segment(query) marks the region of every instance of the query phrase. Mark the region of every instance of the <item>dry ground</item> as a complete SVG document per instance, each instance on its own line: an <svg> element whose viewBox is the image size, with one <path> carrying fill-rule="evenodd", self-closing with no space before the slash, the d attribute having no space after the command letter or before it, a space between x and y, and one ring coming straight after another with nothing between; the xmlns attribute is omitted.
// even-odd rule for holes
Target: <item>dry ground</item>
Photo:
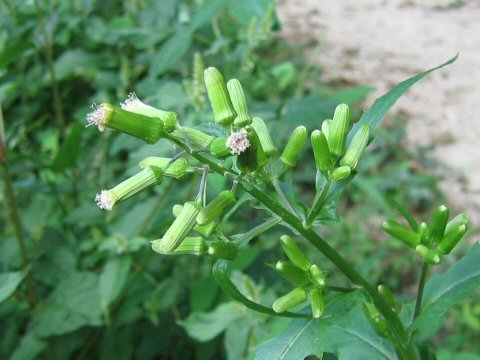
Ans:
<svg viewBox="0 0 480 360"><path fill-rule="evenodd" d="M411 146L436 144L433 156L443 164L440 175L442 188L447 195L449 204L458 209L467 211L475 228L480 228L480 125L478 115L480 100L480 0L463 1L452 0L279 0L278 12L284 26L283 31L287 38L306 43L316 40L320 43L320 51L311 51L314 61L324 66L324 80L332 80L341 78L376 87L377 91L366 101L365 106L372 104L373 100L396 83L420 71L434 66L448 59L459 51L460 57L456 63L433 74L416 85L396 104L391 113L406 113L409 119L407 126L408 138Z"/></svg>

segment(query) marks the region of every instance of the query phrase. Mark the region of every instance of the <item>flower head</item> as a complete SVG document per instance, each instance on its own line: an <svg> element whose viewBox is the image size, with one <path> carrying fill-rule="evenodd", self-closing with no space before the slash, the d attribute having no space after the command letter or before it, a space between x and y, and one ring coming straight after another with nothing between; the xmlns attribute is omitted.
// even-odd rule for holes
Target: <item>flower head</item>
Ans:
<svg viewBox="0 0 480 360"><path fill-rule="evenodd" d="M240 154L250 147L250 142L247 137L247 132L243 129L242 128L239 132L235 132L231 134L228 138L226 142L226 144L230 149L232 154L240 155L238 154Z"/></svg>
<svg viewBox="0 0 480 360"><path fill-rule="evenodd" d="M111 210L115 204L116 200L110 191L106 190L102 190L101 192L96 195L95 200L96 204L98 205L100 209Z"/></svg>
<svg viewBox="0 0 480 360"><path fill-rule="evenodd" d="M140 100L138 98L135 92L130 92L124 102L120 104L122 109L129 111L135 112L135 110L136 110L143 107L150 107L144 103Z"/></svg>
<svg viewBox="0 0 480 360"><path fill-rule="evenodd" d="M111 112L111 108L106 104L102 104L98 105L94 104L92 106L93 111L88 114L86 118L87 123L86 127L93 125L97 126L100 131L104 131L108 123Z"/></svg>

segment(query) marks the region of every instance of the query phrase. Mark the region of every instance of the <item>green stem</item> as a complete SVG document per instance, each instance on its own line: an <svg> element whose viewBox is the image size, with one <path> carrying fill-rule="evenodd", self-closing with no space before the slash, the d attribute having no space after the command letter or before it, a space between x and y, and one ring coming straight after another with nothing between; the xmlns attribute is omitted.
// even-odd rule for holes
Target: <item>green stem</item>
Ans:
<svg viewBox="0 0 480 360"><path fill-rule="evenodd" d="M305 222L305 227L308 228L311 226L315 219L318 214L321 210L324 205L326 199L331 187L333 180L331 176L330 175L320 195L314 203L309 213Z"/></svg>
<svg viewBox="0 0 480 360"><path fill-rule="evenodd" d="M421 274L418 286L417 297L415 305L415 309L412 321L414 321L420 314L423 295L425 285L428 275L429 269L429 265L425 263L423 263Z"/></svg>
<svg viewBox="0 0 480 360"><path fill-rule="evenodd" d="M253 228L243 235L242 238L238 240L239 245L241 246L245 246L249 241L267 231L272 228L278 224L282 221L282 219L276 216L275 216Z"/></svg>
<svg viewBox="0 0 480 360"><path fill-rule="evenodd" d="M273 177L275 178L272 178L272 184L282 201L289 211L293 214L298 218L300 218L299 214L296 210L291 204L281 188L277 178Z"/></svg>
<svg viewBox="0 0 480 360"><path fill-rule="evenodd" d="M55 72L53 61L53 54L52 47L53 45L51 40L47 33L45 23L38 0L34 1L41 32L45 42L45 54L47 62L48 72L49 70L52 85L52 89L54 101L54 106L59 128L60 139L60 143L62 143L65 137L65 119L63 105L61 99Z"/></svg>
<svg viewBox="0 0 480 360"><path fill-rule="evenodd" d="M416 357L409 357L407 350L408 335L398 317L393 311L389 305L371 284L358 273L344 258L313 230L304 227L300 220L273 199L264 191L254 186L243 186L244 182L241 182L242 187L271 211L280 217L303 236L314 246L319 250L334 264L355 284L363 288L372 297L373 301L386 320L390 323L392 331L398 341L402 346L401 350L405 359L416 359ZM167 138L181 147L201 163L206 164L214 171L228 178L233 178L236 174L200 154L190 151L186 145L174 138L167 136Z"/></svg>

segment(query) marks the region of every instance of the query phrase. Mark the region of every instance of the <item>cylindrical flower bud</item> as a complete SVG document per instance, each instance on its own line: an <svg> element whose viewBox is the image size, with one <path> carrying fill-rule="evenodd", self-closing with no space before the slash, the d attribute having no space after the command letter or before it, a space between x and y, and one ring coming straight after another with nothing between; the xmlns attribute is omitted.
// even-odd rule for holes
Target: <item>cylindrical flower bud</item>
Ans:
<svg viewBox="0 0 480 360"><path fill-rule="evenodd" d="M314 130L311 135L311 142L314 154L315 161L317 170L322 171L327 171L333 169L333 164L327 140L324 134L318 130Z"/></svg>
<svg viewBox="0 0 480 360"><path fill-rule="evenodd" d="M310 300L312 312L312 317L315 318L320 318L324 311L324 305L323 296L321 291L322 290L316 287L312 287L310 291Z"/></svg>
<svg viewBox="0 0 480 360"><path fill-rule="evenodd" d="M186 237L176 249L172 252L165 255L178 255L182 254L189 255L197 255L197 256L206 254L208 248L206 242L202 237L198 236L199 237Z"/></svg>
<svg viewBox="0 0 480 360"><path fill-rule="evenodd" d="M420 255L425 263L433 265L436 265L440 263L440 257L439 252L435 249L431 249L427 247L424 245L420 244L415 248L416 252Z"/></svg>
<svg viewBox="0 0 480 360"><path fill-rule="evenodd" d="M455 247L463 237L467 230L467 225L463 224L450 230L444 237L440 242L437 249L442 254L449 254Z"/></svg>
<svg viewBox="0 0 480 360"><path fill-rule="evenodd" d="M215 258L220 259L232 260L236 258L238 254L238 246L235 242L217 241L213 241L208 243L208 247L207 254Z"/></svg>
<svg viewBox="0 0 480 360"><path fill-rule="evenodd" d="M249 126L245 126L240 132L246 134L246 142L248 145L245 150L239 153L236 164L239 169L243 172L252 172L258 169L260 164L259 162L260 146L258 137L253 127ZM227 143L234 154L234 147L231 141L234 135L233 133L229 138Z"/></svg>
<svg viewBox="0 0 480 360"><path fill-rule="evenodd" d="M465 214L461 213L455 217L451 220L448 223L445 230L445 236L447 236L451 231L456 229L461 225L468 225L469 221L468 216Z"/></svg>
<svg viewBox="0 0 480 360"><path fill-rule="evenodd" d="M267 158L274 156L277 150L273 142L269 131L265 123L262 119L258 117L254 117L252 120L252 126L255 130L257 134L262 148Z"/></svg>
<svg viewBox="0 0 480 360"><path fill-rule="evenodd" d="M234 121L234 125L238 127L243 127L251 124L252 120L249 114L246 100L244 92L241 84L238 79L232 79L228 81L227 86L228 92L235 111L237 115Z"/></svg>
<svg viewBox="0 0 480 360"><path fill-rule="evenodd" d="M164 174L161 168L153 166L146 167L140 172L122 182L110 190L102 190L95 198L96 204L102 209L111 210L116 203L123 200L152 185L161 183Z"/></svg>
<svg viewBox="0 0 480 360"><path fill-rule="evenodd" d="M333 170L332 175L333 179L338 182L339 182L347 178L351 175L351 168L348 166L341 166Z"/></svg>
<svg viewBox="0 0 480 360"><path fill-rule="evenodd" d="M285 253L292 263L299 268L307 272L312 265L312 263L306 256L291 237L287 235L283 235L280 239L281 245Z"/></svg>
<svg viewBox="0 0 480 360"><path fill-rule="evenodd" d="M196 224L193 229L195 231L201 235L207 238L212 234L215 227L215 223L214 222L210 222L210 223L203 225ZM172 211L173 215L176 217L180 214L183 208L183 205L177 204L173 206Z"/></svg>
<svg viewBox="0 0 480 360"><path fill-rule="evenodd" d="M424 243L426 238L426 235L428 227L426 223L425 222L421 222L418 227L418 231L417 231L419 236L420 242L418 243Z"/></svg>
<svg viewBox="0 0 480 360"><path fill-rule="evenodd" d="M307 273L291 263L286 261L278 261L275 265L275 270L283 277L288 281L292 283L293 285L301 287L306 286L310 281L309 277Z"/></svg>
<svg viewBox="0 0 480 360"><path fill-rule="evenodd" d="M388 325L385 319L377 309L374 304L370 303L363 303L364 312L372 327L378 335L384 337L388 335Z"/></svg>
<svg viewBox="0 0 480 360"><path fill-rule="evenodd" d="M87 126L96 125L100 131L104 131L107 127L130 135L140 139L150 144L157 142L164 134L163 122L160 118L147 116L124 110L107 103L103 103L102 105L96 106L92 112L87 115Z"/></svg>
<svg viewBox="0 0 480 360"><path fill-rule="evenodd" d="M429 224L425 235L425 239L423 242L424 245L428 246L432 244L436 244L443 238L446 226L448 221L449 215L449 209L445 205L441 205L437 207L432 215L432 218Z"/></svg>
<svg viewBox="0 0 480 360"><path fill-rule="evenodd" d="M307 295L306 291L302 288L295 288L295 289L283 296L279 298L272 304L272 308L276 313L280 313L284 312L301 303L307 301Z"/></svg>
<svg viewBox="0 0 480 360"><path fill-rule="evenodd" d="M209 67L204 72L204 80L214 115L215 122L223 126L230 125L236 116L233 106L226 87L224 79L219 70L213 67Z"/></svg>
<svg viewBox="0 0 480 360"><path fill-rule="evenodd" d="M171 163L170 164L171 159L163 157L156 157L152 156L146 158L139 163L139 166L142 168L153 166L157 167L163 170L165 176L181 179L185 174L193 172L189 165L188 162L185 158L180 158Z"/></svg>
<svg viewBox="0 0 480 360"><path fill-rule="evenodd" d="M162 253L171 253L178 247L192 229L196 223L196 217L202 208L197 202L186 202L184 205L182 210L173 223L162 238L152 241L152 249L157 252Z"/></svg>
<svg viewBox="0 0 480 360"><path fill-rule="evenodd" d="M223 159L232 155L231 152L230 148L228 147L226 143L228 138L225 136L221 136L223 137L218 137L213 140L210 144L209 149L211 154L217 158L219 159Z"/></svg>
<svg viewBox="0 0 480 360"><path fill-rule="evenodd" d="M392 220L387 220L382 223L384 231L397 239L401 241L409 247L414 248L420 243L420 235L412 230L404 226L399 224Z"/></svg>
<svg viewBox="0 0 480 360"><path fill-rule="evenodd" d="M340 160L340 164L345 166L349 166L353 170L357 168L358 162L366 147L368 143L370 134L370 125L366 124L361 126L353 138L345 153L344 157Z"/></svg>
<svg viewBox="0 0 480 360"><path fill-rule="evenodd" d="M308 129L304 126L298 126L293 131L287 144L284 149L280 159L283 163L290 167L294 167L300 155L302 149L307 139L308 135Z"/></svg>
<svg viewBox="0 0 480 360"><path fill-rule="evenodd" d="M170 135L178 140L184 141L185 134L189 138L190 144L196 146L201 147L208 148L211 142L213 141L214 137L203 132L197 129L188 127L182 127L183 131L179 129L174 130Z"/></svg>
<svg viewBox="0 0 480 360"><path fill-rule="evenodd" d="M350 110L347 104L341 104L336 107L331 125L329 132L328 139L329 147L332 154L336 156L342 156L344 152L346 138L349 130L350 124Z"/></svg>
<svg viewBox="0 0 480 360"><path fill-rule="evenodd" d="M216 220L219 216L229 209L234 205L236 201L235 196L233 192L229 190L224 190L213 200L204 208L200 212L197 217L197 223L201 225L206 225L206 224Z"/></svg>
<svg viewBox="0 0 480 360"><path fill-rule="evenodd" d="M178 122L178 117L176 113L168 111L157 109L144 103L140 100L138 98L134 92L131 92L128 96L124 103L121 103L121 108L130 112L131 112L151 117L156 117L161 119L163 123L164 128L166 132L170 132L174 130L176 125Z"/></svg>
<svg viewBox="0 0 480 360"><path fill-rule="evenodd" d="M308 270L308 271L310 275L312 282L316 287L321 288L325 287L326 283L325 273L321 270L319 266L315 264L312 264Z"/></svg>
<svg viewBox="0 0 480 360"><path fill-rule="evenodd" d="M395 298L392 292L386 285L382 284L379 284L377 288L379 293L383 298L390 306L392 309L393 310L395 311L397 305L396 304Z"/></svg>
<svg viewBox="0 0 480 360"><path fill-rule="evenodd" d="M322 133L324 134L328 142L330 130L332 125L332 119L326 119L322 122L321 129Z"/></svg>

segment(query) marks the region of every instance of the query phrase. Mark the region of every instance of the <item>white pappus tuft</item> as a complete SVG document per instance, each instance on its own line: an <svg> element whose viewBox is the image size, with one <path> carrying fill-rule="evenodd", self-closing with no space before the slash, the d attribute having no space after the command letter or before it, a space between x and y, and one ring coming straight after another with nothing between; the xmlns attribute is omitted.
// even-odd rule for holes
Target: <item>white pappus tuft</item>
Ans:
<svg viewBox="0 0 480 360"><path fill-rule="evenodd" d="M115 199L112 195L108 190L103 190L95 196L95 201L97 205L100 209L111 210L115 204Z"/></svg>
<svg viewBox="0 0 480 360"><path fill-rule="evenodd" d="M98 106L94 103L92 106L93 111L89 113L86 117L86 121L87 121L86 127L93 125L97 126L100 131L104 131L105 130L107 121L106 120L108 114L108 110L106 106L102 104Z"/></svg>
<svg viewBox="0 0 480 360"><path fill-rule="evenodd" d="M242 128L239 132L235 132L231 134L228 138L226 142L226 144L230 149L232 154L238 155L245 151L250 145L250 143L247 137L247 132L243 129Z"/></svg>
<svg viewBox="0 0 480 360"><path fill-rule="evenodd" d="M125 100L126 101L120 104L122 109L125 110L130 111L134 111L139 108L144 107L150 107L144 103L140 100L138 98L135 92L130 92Z"/></svg>

